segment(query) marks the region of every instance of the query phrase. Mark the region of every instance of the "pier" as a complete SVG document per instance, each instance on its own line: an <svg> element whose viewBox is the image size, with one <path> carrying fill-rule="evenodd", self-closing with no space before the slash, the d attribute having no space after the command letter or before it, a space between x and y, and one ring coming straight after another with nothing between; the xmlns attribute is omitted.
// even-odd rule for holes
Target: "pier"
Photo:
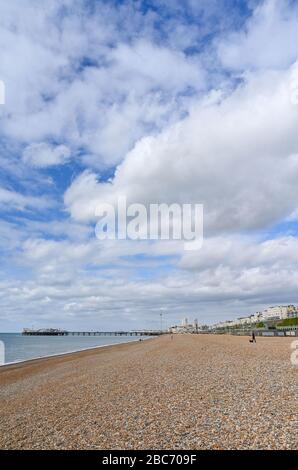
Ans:
<svg viewBox="0 0 298 470"><path fill-rule="evenodd" d="M164 332L158 331L150 331L144 330L142 331L82 331L74 331L66 332L67 335L80 336L133 336L156 336L162 334L164 334Z"/></svg>
<svg viewBox="0 0 298 470"><path fill-rule="evenodd" d="M29 329L25 328L22 333L23 335L30 336L156 336L167 333L160 330L144 330L122 331L71 331L56 329Z"/></svg>

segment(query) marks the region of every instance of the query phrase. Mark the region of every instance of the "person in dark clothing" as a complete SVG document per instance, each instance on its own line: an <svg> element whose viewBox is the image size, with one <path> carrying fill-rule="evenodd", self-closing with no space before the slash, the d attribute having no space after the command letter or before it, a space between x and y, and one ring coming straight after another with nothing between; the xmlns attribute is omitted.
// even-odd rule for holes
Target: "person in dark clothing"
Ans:
<svg viewBox="0 0 298 470"><path fill-rule="evenodd" d="M256 332L252 331L252 342L256 343L256 340L255 333Z"/></svg>

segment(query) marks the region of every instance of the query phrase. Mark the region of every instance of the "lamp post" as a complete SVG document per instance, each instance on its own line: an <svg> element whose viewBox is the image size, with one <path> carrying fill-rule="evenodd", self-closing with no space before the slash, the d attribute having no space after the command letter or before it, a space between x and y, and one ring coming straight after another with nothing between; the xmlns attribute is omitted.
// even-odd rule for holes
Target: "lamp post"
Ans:
<svg viewBox="0 0 298 470"><path fill-rule="evenodd" d="M161 334L163 330L163 315L167 314L166 308L161 308L160 311L160 330Z"/></svg>

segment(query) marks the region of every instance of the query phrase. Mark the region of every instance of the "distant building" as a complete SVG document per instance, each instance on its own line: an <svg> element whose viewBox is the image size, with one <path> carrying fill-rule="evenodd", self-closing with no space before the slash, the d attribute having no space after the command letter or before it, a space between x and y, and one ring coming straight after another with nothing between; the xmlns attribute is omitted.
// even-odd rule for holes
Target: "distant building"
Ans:
<svg viewBox="0 0 298 470"><path fill-rule="evenodd" d="M175 325L170 327L169 330L172 333L197 333L203 329L196 318L193 322L194 323L189 323L187 318L184 318L181 323L181 325Z"/></svg>
<svg viewBox="0 0 298 470"><path fill-rule="evenodd" d="M256 312L255 314L251 315L251 323L257 323L261 321L262 317L262 313L260 312Z"/></svg>
<svg viewBox="0 0 298 470"><path fill-rule="evenodd" d="M282 305L269 307L261 312L257 312L249 316L245 317L241 317L234 320L229 320L220 322L212 325L211 329L225 329L238 327L240 328L244 328L251 325L254 325L262 321L279 320L298 317L298 308L293 305L287 305L283 306Z"/></svg>
<svg viewBox="0 0 298 470"><path fill-rule="evenodd" d="M297 317L298 313L298 308L293 305L289 305L285 306L276 306L270 307L266 309L262 312L262 319L267 320L276 320Z"/></svg>

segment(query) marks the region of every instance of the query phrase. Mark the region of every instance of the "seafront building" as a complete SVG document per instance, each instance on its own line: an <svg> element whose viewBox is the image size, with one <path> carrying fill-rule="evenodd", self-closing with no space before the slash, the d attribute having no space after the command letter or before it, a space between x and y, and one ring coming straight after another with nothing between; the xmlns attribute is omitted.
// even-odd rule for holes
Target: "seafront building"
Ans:
<svg viewBox="0 0 298 470"><path fill-rule="evenodd" d="M198 320L196 319L191 323L189 323L187 318L184 318L181 323L181 325L175 325L170 327L169 330L172 333L197 333L203 329L202 325L199 325Z"/></svg>
<svg viewBox="0 0 298 470"><path fill-rule="evenodd" d="M206 330L231 329L246 329L262 323L266 324L278 320L283 320L298 317L298 307L292 305L282 305L272 306L267 308L261 312L256 312L252 315L231 320L222 321L208 327L205 325L200 325L197 319L190 323L187 318L183 318L180 325L174 325L169 328L169 333L193 333L206 332Z"/></svg>
<svg viewBox="0 0 298 470"><path fill-rule="evenodd" d="M277 320L282 320L290 318L294 318L298 317L298 308L293 305L279 305L275 306L269 307L261 312L257 312L249 316L245 317L240 317L234 320L229 320L220 322L212 325L211 329L229 328L238 327L243 327L256 324L261 322L265 322Z"/></svg>
<svg viewBox="0 0 298 470"><path fill-rule="evenodd" d="M298 308L293 305L289 305L285 306L278 306L270 307L262 312L262 318L265 319L284 319L297 317L297 309Z"/></svg>

